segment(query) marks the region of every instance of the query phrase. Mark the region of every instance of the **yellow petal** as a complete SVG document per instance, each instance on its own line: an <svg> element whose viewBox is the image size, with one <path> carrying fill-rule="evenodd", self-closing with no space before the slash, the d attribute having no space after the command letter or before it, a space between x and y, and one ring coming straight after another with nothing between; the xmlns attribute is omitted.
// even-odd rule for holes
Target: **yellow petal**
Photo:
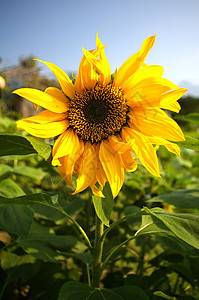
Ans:
<svg viewBox="0 0 199 300"><path fill-rule="evenodd" d="M61 166L58 166L58 170L61 176L69 185L73 187L72 180L72 175L73 175L76 162L78 161L84 150L84 145L83 141L79 139L77 135L71 130L73 129L69 129L65 132L57 139L53 148L53 156L52 165L58 165L57 161L61 163Z"/></svg>
<svg viewBox="0 0 199 300"><path fill-rule="evenodd" d="M30 88L24 88L13 91L12 92L24 98L49 110L56 113L62 113L67 111L68 110L68 106L67 103L63 103L63 102L56 98L51 95L39 90Z"/></svg>
<svg viewBox="0 0 199 300"><path fill-rule="evenodd" d="M108 181L107 177L104 171L101 163L99 159L99 150L98 153L97 168L96 174L96 178L98 183L99 183L101 191L102 190L103 190L104 187L106 182Z"/></svg>
<svg viewBox="0 0 199 300"><path fill-rule="evenodd" d="M94 195L101 198L105 198L105 197L102 192L102 191L97 188L96 186L92 186L92 188L91 188Z"/></svg>
<svg viewBox="0 0 199 300"><path fill-rule="evenodd" d="M24 119L24 121L29 122L35 122L40 124L44 124L49 123L60 121L67 119L68 115L68 113L55 113L48 110L44 110L35 116Z"/></svg>
<svg viewBox="0 0 199 300"><path fill-rule="evenodd" d="M54 160L54 166L62 166L62 163L59 161L63 158Z"/></svg>
<svg viewBox="0 0 199 300"><path fill-rule="evenodd" d="M61 91L57 88L53 87L49 87L45 90L45 94L46 93L59 100L59 101L63 102L63 103L67 108L68 111L70 104L68 98L64 95L62 91Z"/></svg>
<svg viewBox="0 0 199 300"><path fill-rule="evenodd" d="M164 78L160 77L151 77L143 80L139 82L130 89L124 94L124 97L128 100L127 103L129 105L134 103L138 101L142 101L142 104L145 105L145 103L149 106L150 104L154 99L155 98L159 97L164 93L174 89L179 89L179 87L170 81Z"/></svg>
<svg viewBox="0 0 199 300"><path fill-rule="evenodd" d="M69 98L73 98L75 95L75 90L74 86L72 82L66 73L61 69L54 64L49 62L43 61L38 59L34 59L36 60L43 63L49 67L52 72L53 72L59 83L63 91Z"/></svg>
<svg viewBox="0 0 199 300"><path fill-rule="evenodd" d="M61 121L49 123L42 124L32 123L30 121L26 121L26 119L22 120L20 120L16 122L17 124L17 128L25 130L32 135L37 137L46 138L51 138L61 134L63 132L67 129L69 125L69 121L66 119Z"/></svg>
<svg viewBox="0 0 199 300"><path fill-rule="evenodd" d="M177 113L180 111L181 107L179 103L177 102L175 103L173 103L166 105L163 107L163 105L161 105L161 108L167 109L168 110L173 111Z"/></svg>
<svg viewBox="0 0 199 300"><path fill-rule="evenodd" d="M125 81L137 71L142 65L149 52L153 46L155 41L155 36L153 36L146 39L145 39L139 52L138 52L133 55L121 66L116 74L113 84L113 85L118 87L122 87Z"/></svg>
<svg viewBox="0 0 199 300"><path fill-rule="evenodd" d="M79 158L83 152L84 148L84 146L83 142L71 128L70 128L67 130L62 134L58 137L53 147L53 151L52 152L53 158L52 165L57 158L63 157L67 155L69 155L72 160L73 160L73 157L75 157L75 162L77 161L77 157Z"/></svg>
<svg viewBox="0 0 199 300"><path fill-rule="evenodd" d="M179 156L180 158L180 148L177 144L171 143L166 143L165 146L168 150L169 151Z"/></svg>
<svg viewBox="0 0 199 300"><path fill-rule="evenodd" d="M41 106L33 103L34 106L36 111L38 111L40 107Z"/></svg>
<svg viewBox="0 0 199 300"><path fill-rule="evenodd" d="M130 172L134 172L137 168L137 164L138 158L133 158L131 152L129 151L125 151L127 152L124 152L121 156L124 168L124 170Z"/></svg>
<svg viewBox="0 0 199 300"><path fill-rule="evenodd" d="M106 68L106 72L107 76L104 81L104 77L100 75L98 80L99 84L99 85L103 86L108 84L110 82L111 76L111 69L108 61L105 55L105 53L104 49L106 46L102 44L102 43L98 36L99 32L98 30L96 38L96 47L99 52L100 58L103 62Z"/></svg>
<svg viewBox="0 0 199 300"><path fill-rule="evenodd" d="M94 194L95 195L99 197L104 197L103 193L100 191L102 191L104 187L106 182L108 181L105 173L101 164L99 157L99 149L100 145L99 144L95 144L97 145L94 145L96 153L97 161L96 177L95 178L93 183L91 183L91 187ZM93 185L97 183L96 182L99 184L99 189L97 188L96 190L96 185L94 188Z"/></svg>
<svg viewBox="0 0 199 300"><path fill-rule="evenodd" d="M85 54L82 59L79 67L79 71L77 77L75 81L75 89L76 93L81 93L85 91L86 89L88 90L92 90L96 84L97 82L98 76L94 69L93 68L92 64L86 59ZM92 53L92 50L91 51Z"/></svg>
<svg viewBox="0 0 199 300"><path fill-rule="evenodd" d="M68 184L72 187L73 187L72 178L73 173L74 169L74 162L70 160L70 159L68 155L67 156L57 159L58 163L54 159L54 165L58 165L58 171L60 175L63 179Z"/></svg>
<svg viewBox="0 0 199 300"><path fill-rule="evenodd" d="M78 153L75 153L74 157L73 155L69 155L62 157L58 158L59 162L61 162L61 166L58 165L58 169L59 173L64 180L72 187L74 188L72 181L72 176L75 172L75 166L77 163L79 159L80 153L82 153L82 151ZM56 164L56 160L58 160L57 159L53 160L54 165Z"/></svg>
<svg viewBox="0 0 199 300"><path fill-rule="evenodd" d="M149 65L151 66L147 66L140 69L126 80L124 84L122 85L122 89L123 93L126 93L133 89L133 87L141 81L152 77L160 77L162 76L164 71L163 67L156 65Z"/></svg>
<svg viewBox="0 0 199 300"><path fill-rule="evenodd" d="M157 157L156 152L150 141L143 135L139 132L131 128L123 127L122 132L122 136L131 147L132 151L136 154L142 163L149 172L158 177L160 177L158 161Z"/></svg>
<svg viewBox="0 0 199 300"><path fill-rule="evenodd" d="M107 61L107 60L104 59L105 55L106 54L101 54L101 58L100 59L96 58L96 56L92 53L88 51L83 48L83 51L86 58L93 66L100 75L99 74L98 82L100 86L104 86L108 84L110 82L111 74L109 65ZM105 50L101 50L102 53Z"/></svg>
<svg viewBox="0 0 199 300"><path fill-rule="evenodd" d="M99 32L98 30L96 37L96 48L99 50L103 49L107 46L105 45L103 45L101 41L101 39L100 41L98 34L99 36Z"/></svg>
<svg viewBox="0 0 199 300"><path fill-rule="evenodd" d="M180 156L180 148L177 144L173 143L172 143L168 141L163 138L157 137L148 137L149 141L153 144L159 145L163 145L171 152L179 156Z"/></svg>
<svg viewBox="0 0 199 300"><path fill-rule="evenodd" d="M78 170L78 177L76 181L77 184L75 192L73 194L79 193L80 192L87 188L93 181L95 177L96 173L97 164L96 153L94 148L91 144L90 142L86 142L84 146L84 151L81 157L81 163Z"/></svg>
<svg viewBox="0 0 199 300"><path fill-rule="evenodd" d="M134 110L146 108L161 108L173 111L178 113L181 108L179 103L177 102L183 95L187 90L187 89L180 88L170 91L166 91L166 94L163 86L161 87L157 87L157 85L154 85L154 88L152 85L150 91L149 90L148 95L145 95L145 99L142 95L142 93L137 94L137 100L135 96L132 100L127 101L128 105L134 109Z"/></svg>
<svg viewBox="0 0 199 300"><path fill-rule="evenodd" d="M188 89L180 88L179 89L171 91L160 96L160 107L164 109L167 109L172 111L179 112L180 108L181 108L179 104L179 103L175 102L180 99L187 90Z"/></svg>
<svg viewBox="0 0 199 300"><path fill-rule="evenodd" d="M110 144L115 151L119 154L120 154L124 153L130 149L130 148L129 144L123 141L122 140L122 139L116 136L114 136L112 135L109 140Z"/></svg>
<svg viewBox="0 0 199 300"><path fill-rule="evenodd" d="M106 175L111 188L112 193L114 198L117 196L123 184L124 178L124 170L122 162L121 157L110 145L107 141L102 141L100 145L99 154L100 161Z"/></svg>
<svg viewBox="0 0 199 300"><path fill-rule="evenodd" d="M133 111L129 113L130 119L130 123L135 125L138 130L144 134L150 136L154 136L163 137L168 140L173 141L185 141L184 136L182 131L178 124L163 111L161 109L155 108L154 109L150 109L141 111Z"/></svg>
<svg viewBox="0 0 199 300"><path fill-rule="evenodd" d="M97 181L95 177L94 181L90 184L90 186L94 195L98 197L104 198L105 197L102 192L99 188L98 189L96 185L95 185Z"/></svg>

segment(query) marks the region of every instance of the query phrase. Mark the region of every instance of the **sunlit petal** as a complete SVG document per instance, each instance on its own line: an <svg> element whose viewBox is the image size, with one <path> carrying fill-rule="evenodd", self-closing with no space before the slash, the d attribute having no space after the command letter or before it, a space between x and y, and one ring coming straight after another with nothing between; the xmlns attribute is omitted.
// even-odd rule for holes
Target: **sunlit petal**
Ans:
<svg viewBox="0 0 199 300"><path fill-rule="evenodd" d="M157 157L156 152L150 141L144 135L137 131L131 128L123 128L122 132L122 136L131 147L132 151L136 154L142 163L149 172L158 177L160 177L158 160Z"/></svg>
<svg viewBox="0 0 199 300"><path fill-rule="evenodd" d="M142 65L149 52L153 46L155 41L155 36L148 37L150 38L145 39L139 52L138 52L133 55L128 59L126 61L119 69L116 75L114 80L113 85L120 87L123 87L125 83L125 81L137 71Z"/></svg>
<svg viewBox="0 0 199 300"><path fill-rule="evenodd" d="M77 77L75 81L75 89L76 93L81 93L85 91L86 89L89 90L93 89L97 82L98 76L91 63L86 59L85 54L82 59L79 67L79 71Z"/></svg>
<svg viewBox="0 0 199 300"><path fill-rule="evenodd" d="M17 128L25 130L32 135L36 137L47 138L51 138L61 134L63 132L68 128L69 124L69 123L67 119L60 121L49 123L45 123L40 124L27 121L24 119L25 120L21 120L17 121Z"/></svg>
<svg viewBox="0 0 199 300"><path fill-rule="evenodd" d="M131 119L130 120L131 124L136 126L137 129L144 134L148 136L157 136L162 137L163 135L165 139L172 141L184 141L184 136L178 124L163 111L160 109L151 109L153 110L138 111L135 113L132 111L129 115Z"/></svg>
<svg viewBox="0 0 199 300"><path fill-rule="evenodd" d="M35 116L24 119L23 121L30 122L32 122L41 124L45 124L55 122L61 121L67 119L68 115L68 113L55 113L48 110L44 110Z"/></svg>
<svg viewBox="0 0 199 300"><path fill-rule="evenodd" d="M127 151L122 154L121 155L122 160L124 169L124 171L130 172L134 172L137 168L137 164L138 158L133 158L133 157L130 151Z"/></svg>
<svg viewBox="0 0 199 300"><path fill-rule="evenodd" d="M43 63L49 67L52 72L53 72L59 83L63 91L69 98L73 98L75 94L75 90L74 86L72 82L66 73L57 66L55 64L48 62L37 59L34 60L36 60Z"/></svg>
<svg viewBox="0 0 199 300"><path fill-rule="evenodd" d="M84 151L81 158L81 162L80 166L78 170L78 177L76 181L77 184L76 189L74 193L75 194L82 191L88 187L93 181L95 177L96 173L97 164L96 153L94 148L91 144L90 142L86 142L84 147Z"/></svg>
<svg viewBox="0 0 199 300"><path fill-rule="evenodd" d="M69 128L68 130L67 130L61 135L59 137L56 141L53 147L53 160L62 157L68 155L77 157L81 157L80 156L83 151L84 147L83 141L82 140L78 138L77 134L73 132L73 130ZM53 161L52 160L52 165L53 163Z"/></svg>
<svg viewBox="0 0 199 300"><path fill-rule="evenodd" d="M26 99L51 111L57 113L62 113L67 111L68 109L68 107L67 102L63 102L51 95L42 91L36 89L28 88L24 88L13 91L12 92Z"/></svg>
<svg viewBox="0 0 199 300"><path fill-rule="evenodd" d="M113 196L114 197L116 197L120 190L122 186L124 179L124 170L122 162L121 157L110 145L108 142L102 140L99 151L99 156L101 164L109 182Z"/></svg>

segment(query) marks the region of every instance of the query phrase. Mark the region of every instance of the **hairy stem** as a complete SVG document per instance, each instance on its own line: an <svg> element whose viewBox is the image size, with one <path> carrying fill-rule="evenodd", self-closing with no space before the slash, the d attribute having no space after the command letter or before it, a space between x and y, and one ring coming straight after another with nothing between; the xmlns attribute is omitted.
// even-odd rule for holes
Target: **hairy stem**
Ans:
<svg viewBox="0 0 199 300"><path fill-rule="evenodd" d="M102 222L98 217L96 214L96 222L95 237L94 246L93 257L93 261L92 280L92 287L94 287L98 288L100 284L101 270L101 265L103 246L103 242L101 239L101 235L102 237L104 227Z"/></svg>

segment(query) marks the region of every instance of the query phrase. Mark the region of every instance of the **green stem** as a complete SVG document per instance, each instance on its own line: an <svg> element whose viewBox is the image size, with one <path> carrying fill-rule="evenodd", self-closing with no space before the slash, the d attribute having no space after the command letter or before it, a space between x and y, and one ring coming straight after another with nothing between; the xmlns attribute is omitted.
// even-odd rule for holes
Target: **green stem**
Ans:
<svg viewBox="0 0 199 300"><path fill-rule="evenodd" d="M113 223L110 227L106 229L101 237L101 240L104 242L105 239L107 234L118 225L123 222L124 222L129 219L133 217L137 217L138 216L146 214L142 212L142 211L140 212L139 212L135 214L130 214L121 218L117 221Z"/></svg>
<svg viewBox="0 0 199 300"><path fill-rule="evenodd" d="M140 278L141 277L143 276L144 266L144 260L146 247L148 239L148 237L144 236L142 236L142 245L141 250L139 263L137 269L137 274Z"/></svg>
<svg viewBox="0 0 199 300"><path fill-rule="evenodd" d="M88 237L83 229L71 216L64 212L60 210L66 217L67 215L68 220L69 218L71 222L72 220L72 222L76 227L82 234L85 240L87 245L91 252L92 250L92 246Z"/></svg>
<svg viewBox="0 0 199 300"><path fill-rule="evenodd" d="M95 238L93 256L93 261L92 280L92 287L94 287L98 288L100 284L101 269L101 265L103 246L103 242L101 239L103 232L104 227L102 221L99 219L97 215L96 216L96 221Z"/></svg>
<svg viewBox="0 0 199 300"><path fill-rule="evenodd" d="M61 209L58 207L56 207L54 206L55 209L59 211L67 217L75 226L81 233L83 236L90 251L92 252L92 246L88 237L82 227L68 214L62 209ZM41 204L43 204L42 202ZM50 206L49 204L48 206Z"/></svg>
<svg viewBox="0 0 199 300"><path fill-rule="evenodd" d="M87 273L88 283L89 287L91 287L91 283L90 272L89 264L86 264Z"/></svg>
<svg viewBox="0 0 199 300"><path fill-rule="evenodd" d="M6 289L8 284L9 284L9 283L8 279L3 286L0 293L0 299L2 299L2 297Z"/></svg>

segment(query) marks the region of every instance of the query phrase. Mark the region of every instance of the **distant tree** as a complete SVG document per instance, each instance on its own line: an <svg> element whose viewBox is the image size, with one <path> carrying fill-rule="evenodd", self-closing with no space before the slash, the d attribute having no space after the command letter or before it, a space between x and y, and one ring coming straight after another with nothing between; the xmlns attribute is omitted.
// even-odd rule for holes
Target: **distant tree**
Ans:
<svg viewBox="0 0 199 300"><path fill-rule="evenodd" d="M19 60L20 65L24 68L32 68L36 66L36 61L32 59L34 59L34 56L29 56L27 57L20 57Z"/></svg>

